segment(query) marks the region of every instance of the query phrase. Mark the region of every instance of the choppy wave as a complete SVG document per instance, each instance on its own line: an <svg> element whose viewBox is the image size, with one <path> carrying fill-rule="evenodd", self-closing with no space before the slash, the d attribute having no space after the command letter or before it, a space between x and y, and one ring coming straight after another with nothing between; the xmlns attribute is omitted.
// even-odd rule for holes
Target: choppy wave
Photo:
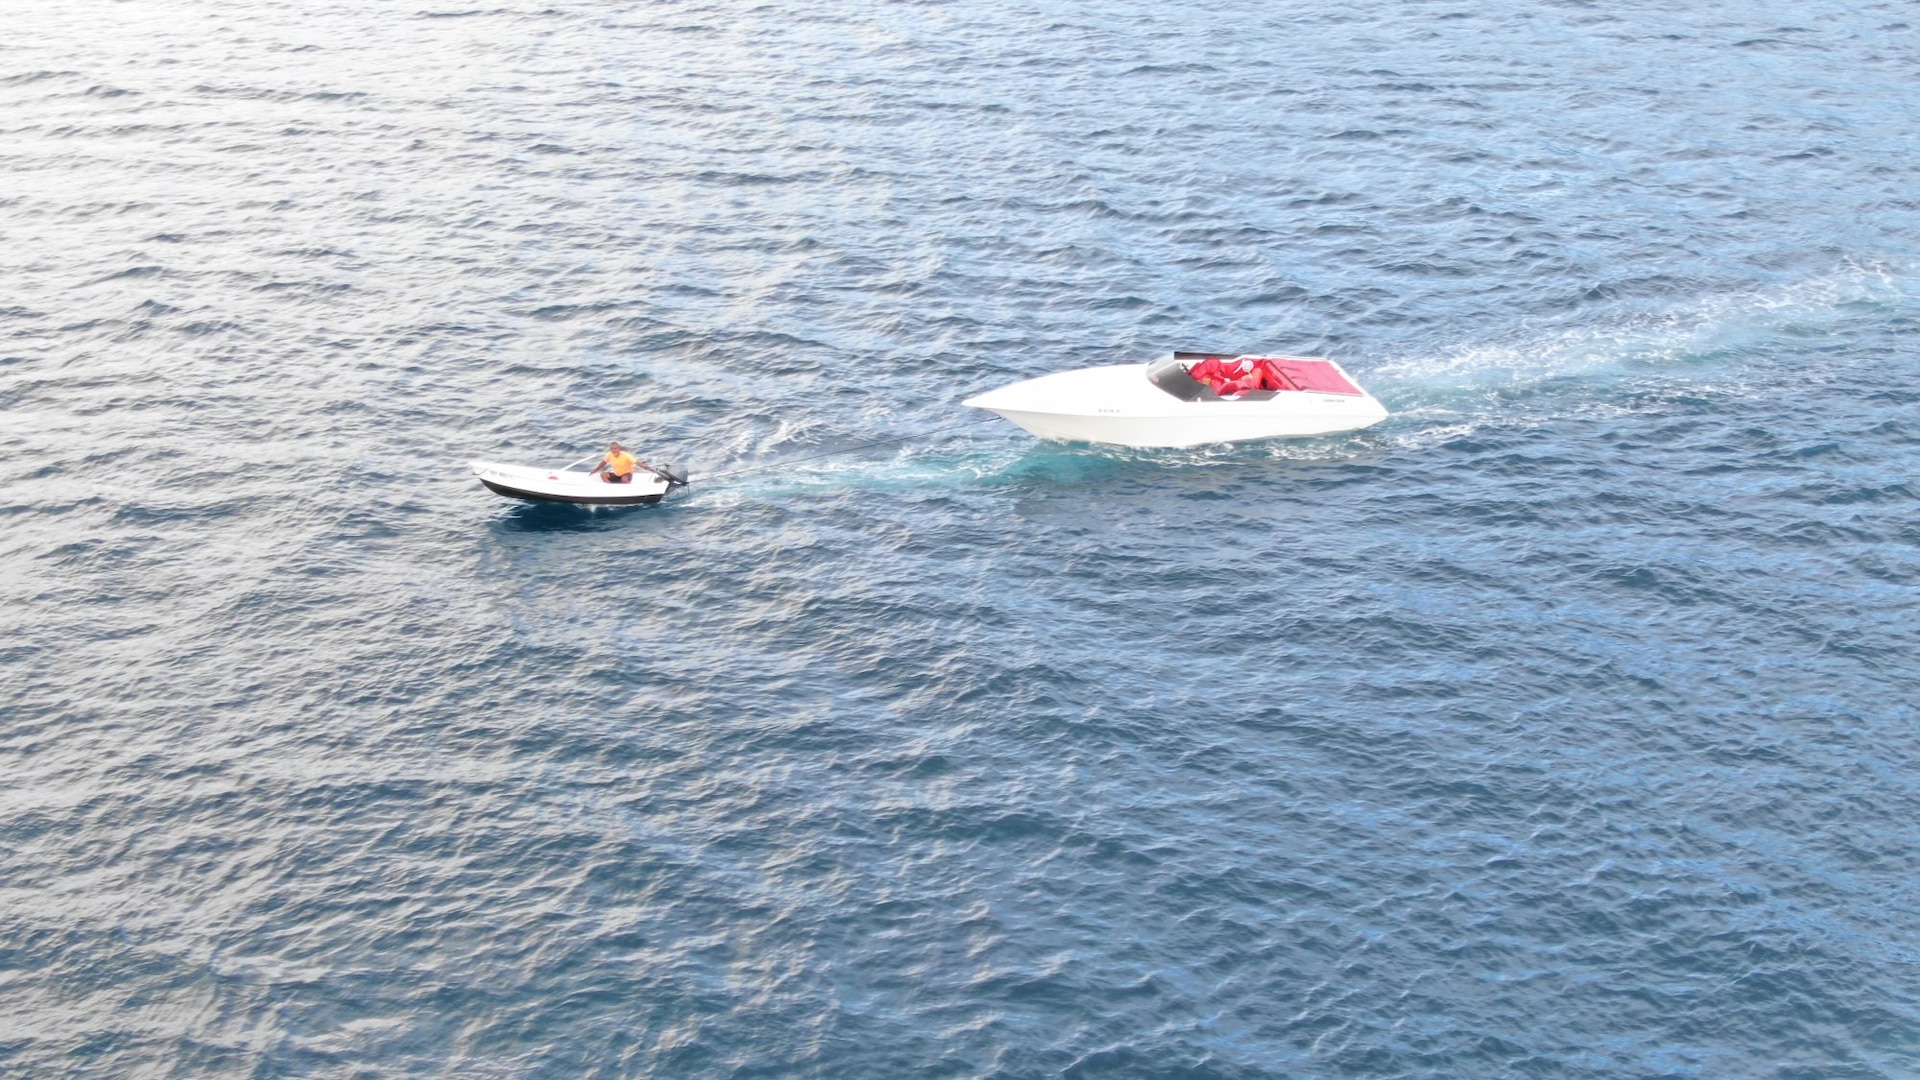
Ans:
<svg viewBox="0 0 1920 1080"><path fill-rule="evenodd" d="M14 10L0 76L0 788L0 1072L30 1076L1909 1076L1920 1070L1911 894L1917 836L1915 410L1914 30L1895 5L1369 7L795 7L494 5L406 10L352 2ZM1273 349L1334 355L1395 411L1380 427L1335 438L1162 452L1040 443L957 404L980 389L1069 366L1141 360L1174 348ZM465 475L467 458L562 460L614 437L694 469L695 485L657 507L615 512L505 503Z"/></svg>

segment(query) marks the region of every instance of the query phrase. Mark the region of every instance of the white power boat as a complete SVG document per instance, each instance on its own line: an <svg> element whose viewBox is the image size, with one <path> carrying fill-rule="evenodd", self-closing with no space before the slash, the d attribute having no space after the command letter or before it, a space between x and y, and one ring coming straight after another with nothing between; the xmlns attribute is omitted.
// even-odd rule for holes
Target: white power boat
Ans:
<svg viewBox="0 0 1920 1080"><path fill-rule="evenodd" d="M1336 434L1368 427L1388 418L1386 407L1362 389L1336 362L1323 358L1178 352L1150 363L1091 367L1037 377L968 398L963 405L992 411L1041 438L1114 444L1132 447L1187 447L1213 443Z"/></svg>
<svg viewBox="0 0 1920 1080"><path fill-rule="evenodd" d="M598 454L558 468L547 468L476 461L470 463L473 472L488 489L500 495L534 501L597 505L625 505L657 503L673 490L688 483L686 472L671 465L637 468L627 482L607 482L593 472L602 459Z"/></svg>

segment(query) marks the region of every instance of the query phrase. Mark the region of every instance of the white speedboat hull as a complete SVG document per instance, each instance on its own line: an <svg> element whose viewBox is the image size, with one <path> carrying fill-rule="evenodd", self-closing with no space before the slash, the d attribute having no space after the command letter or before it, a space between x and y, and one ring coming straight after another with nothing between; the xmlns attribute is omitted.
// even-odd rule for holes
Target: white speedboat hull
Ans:
<svg viewBox="0 0 1920 1080"><path fill-rule="evenodd" d="M473 472L488 489L505 496L533 501L594 505L626 505L658 503L677 483L648 471L638 469L629 483L607 483L598 476L578 471L475 461L470 463Z"/></svg>
<svg viewBox="0 0 1920 1080"><path fill-rule="evenodd" d="M1282 358L1300 364L1326 365L1340 377L1321 381L1347 389L1273 391L1222 398L1205 391L1200 398L1185 400L1153 381L1149 373L1164 370L1167 362L1104 366L1061 372L1023 381L967 399L963 404L991 411L1041 438L1149 448L1169 448L1280 438L1321 436L1363 429L1385 420L1389 412L1331 361L1318 358Z"/></svg>

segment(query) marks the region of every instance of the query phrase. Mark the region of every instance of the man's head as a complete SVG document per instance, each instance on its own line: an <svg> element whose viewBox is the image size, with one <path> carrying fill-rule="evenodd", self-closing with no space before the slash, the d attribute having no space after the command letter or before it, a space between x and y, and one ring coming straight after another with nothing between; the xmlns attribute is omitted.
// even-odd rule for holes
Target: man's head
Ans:
<svg viewBox="0 0 1920 1080"><path fill-rule="evenodd" d="M610 453L615 452L620 452L623 448L617 441L610 443L609 451Z"/></svg>

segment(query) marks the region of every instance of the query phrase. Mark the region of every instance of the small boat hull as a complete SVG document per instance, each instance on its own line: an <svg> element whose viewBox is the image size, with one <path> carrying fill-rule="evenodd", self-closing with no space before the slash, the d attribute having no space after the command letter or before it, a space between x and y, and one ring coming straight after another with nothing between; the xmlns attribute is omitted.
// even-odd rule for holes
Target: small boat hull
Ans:
<svg viewBox="0 0 1920 1080"><path fill-rule="evenodd" d="M1185 399L1163 388L1152 376L1165 372L1166 362L1094 367L1041 376L966 399L965 405L994 412L1040 438L1144 448L1178 448L1220 443L1331 435L1367 428L1387 418L1387 409L1350 380L1334 362L1318 358L1284 358L1297 371L1322 373L1317 384L1339 388L1268 391L1223 398L1208 393Z"/></svg>
<svg viewBox="0 0 1920 1080"><path fill-rule="evenodd" d="M483 485L496 494L531 501L592 505L629 505L657 503L664 498L664 492L623 497L608 497L595 494L589 495L550 493L517 487L482 478Z"/></svg>
<svg viewBox="0 0 1920 1080"><path fill-rule="evenodd" d="M629 483L618 484L605 482L595 475L534 467L475 461L470 463L473 472L485 487L499 495L531 501L591 506L620 506L658 503L678 484L651 472L637 472Z"/></svg>

